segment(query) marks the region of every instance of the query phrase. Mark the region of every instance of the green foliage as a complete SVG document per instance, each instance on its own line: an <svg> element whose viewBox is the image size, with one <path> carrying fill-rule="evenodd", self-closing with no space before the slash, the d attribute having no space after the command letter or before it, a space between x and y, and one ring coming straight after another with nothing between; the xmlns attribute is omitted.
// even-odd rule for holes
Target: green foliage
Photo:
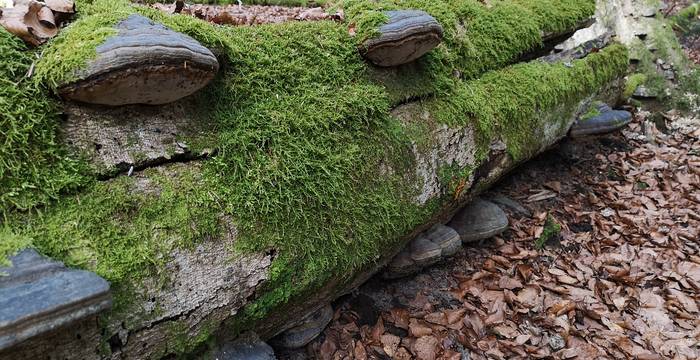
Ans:
<svg viewBox="0 0 700 360"><path fill-rule="evenodd" d="M700 21L698 21L698 16L700 16L700 3L694 3L685 8L680 11L674 16L669 19L669 21L673 28L680 32L684 34L697 34L700 30Z"/></svg>
<svg viewBox="0 0 700 360"><path fill-rule="evenodd" d="M623 98L627 99L631 97L639 86L644 84L647 80L647 75L640 73L635 73L637 74L630 75L627 79L625 84L625 88L623 94Z"/></svg>
<svg viewBox="0 0 700 360"><path fill-rule="evenodd" d="M462 79L472 79L486 71L499 68L514 62L525 53L542 46L542 34L564 32L592 15L595 9L595 2L591 0L535 0L495 1L487 7L479 0L386 0L376 1L354 0L344 0L341 4L350 23L355 25L356 31L355 41L360 44L368 38L375 36L377 28L387 21L383 11L401 9L418 9L426 11L440 22L444 30L444 44L420 60L426 68L427 73L432 75L435 86L434 91L440 92L451 85L456 71Z"/></svg>
<svg viewBox="0 0 700 360"><path fill-rule="evenodd" d="M42 88L25 77L35 58L35 54L27 50L24 44L0 27L0 52L2 56L0 64L0 225L5 212L13 208L26 209L54 198L62 191L74 188L85 182L83 174L86 168L81 162L70 157L68 153L57 144L57 125L60 120L55 103Z"/></svg>
<svg viewBox="0 0 700 360"><path fill-rule="evenodd" d="M127 278L138 278L149 267L158 270L168 259L161 256L176 248L186 247L195 241L219 234L219 223L215 213L216 205L206 192L197 191L201 182L195 173L185 172L174 178L157 170L148 170L149 182L131 177L120 177L108 182L95 183L78 195L62 197L47 209L33 213L15 214L15 225L21 224L21 235L33 239L33 245L42 253L61 260L69 266L89 269L117 284ZM136 192L137 186L148 189L144 192Z"/></svg>
<svg viewBox="0 0 700 360"><path fill-rule="evenodd" d="M692 24L700 24L700 21L694 20L693 15L697 8L692 5L687 11L683 11L677 16L667 21L660 19L649 34L655 51L651 51L640 41L630 47L639 61L636 67L637 75L633 75L630 80L640 80L642 75L645 77L643 84L649 91L657 96L658 104L665 109L678 109L692 112L700 109L700 102L697 95L700 91L697 66L689 60L682 49L678 38L668 23L672 24L680 18L685 18ZM660 61L671 66L676 76L675 84L666 79L665 74L658 65ZM633 85L628 81L628 86Z"/></svg>
<svg viewBox="0 0 700 360"><path fill-rule="evenodd" d="M552 215L548 215L546 220L542 234L535 240L535 248L540 250L544 248L549 242L558 237L561 231L561 226Z"/></svg>
<svg viewBox="0 0 700 360"><path fill-rule="evenodd" d="M678 109L692 113L696 113L700 112L700 68L693 68L686 73L679 76L677 95L674 97L674 101L673 103Z"/></svg>
<svg viewBox="0 0 700 360"><path fill-rule="evenodd" d="M627 68L627 51L623 45L614 45L602 52L593 54L580 61L575 61L569 65L560 63L550 64L535 61L530 63L519 64L500 70L486 73L478 79L461 83L452 96L436 100L431 106L431 111L440 123L455 124L462 124L466 121L475 121L482 137L489 139L499 133L507 144L509 151L514 158L519 159L532 153L533 145L538 143L537 134L531 130L542 125L537 113L540 109L550 109L559 104L565 104L578 101L580 94L590 93L602 87L611 79L624 74Z"/></svg>

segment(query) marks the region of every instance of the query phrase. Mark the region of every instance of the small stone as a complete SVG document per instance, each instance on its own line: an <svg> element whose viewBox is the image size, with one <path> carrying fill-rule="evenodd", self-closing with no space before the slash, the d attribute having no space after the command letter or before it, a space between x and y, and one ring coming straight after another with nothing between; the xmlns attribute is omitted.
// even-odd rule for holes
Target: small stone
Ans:
<svg viewBox="0 0 700 360"><path fill-rule="evenodd" d="M420 270L420 268L412 258L410 252L406 249L404 249L392 259L383 275L387 279L395 279L403 277L414 274Z"/></svg>
<svg viewBox="0 0 700 360"><path fill-rule="evenodd" d="M418 266L423 267L431 265L440 260L442 251L439 245L436 244L421 235L416 238L411 242L410 247L411 258L415 261Z"/></svg>
<svg viewBox="0 0 700 360"><path fill-rule="evenodd" d="M226 343L213 351L212 359L225 360L275 360L276 358L273 349L266 343L259 339L256 333L246 333L232 342Z"/></svg>
<svg viewBox="0 0 700 360"><path fill-rule="evenodd" d="M651 4L647 5L643 5L639 10L639 14L644 17L652 17L656 16L659 7L655 5Z"/></svg>
<svg viewBox="0 0 700 360"><path fill-rule="evenodd" d="M657 93L651 89L650 89L643 85L639 85L633 94L633 97L639 99L654 99L658 97Z"/></svg>
<svg viewBox="0 0 700 360"><path fill-rule="evenodd" d="M77 81L61 86L59 91L62 96L68 99L86 103L116 106L132 104L146 104L153 105L169 103L190 95L208 84L215 76L219 68L218 61L211 51L189 36L171 30L140 15L131 15L117 25L118 34L109 38L97 48L97 57L88 63L87 69L79 72Z"/></svg>
<svg viewBox="0 0 700 360"><path fill-rule="evenodd" d="M561 350L562 349L566 346L565 341L560 335L556 334L549 338L549 346L555 351Z"/></svg>
<svg viewBox="0 0 700 360"><path fill-rule="evenodd" d="M590 118L577 120L572 126L570 133L571 138L575 138L593 135L606 134L620 129L630 123L632 119L632 115L629 111L611 110L609 107L601 109L599 106L600 111L599 115Z"/></svg>
<svg viewBox="0 0 700 360"><path fill-rule="evenodd" d="M385 12L389 19L387 23L379 28L379 36L365 41L360 48L360 52L364 57L377 66L386 67L396 66L414 61L437 46L442 41L443 31L442 26L431 16L424 11L416 10L399 10Z"/></svg>
<svg viewBox="0 0 700 360"><path fill-rule="evenodd" d="M453 229L447 226L441 224L437 224L425 233L425 237L433 243L437 244L441 249L441 257L443 258L448 257L453 255L461 248L462 244L459 234Z"/></svg>
<svg viewBox="0 0 700 360"><path fill-rule="evenodd" d="M75 322L85 319L111 307L111 296L108 282L95 274L87 271L68 269L62 263L54 261L40 255L32 249L27 249L10 258L13 267L0 268L0 321L0 352L30 338L38 336Z"/></svg>
<svg viewBox="0 0 700 360"><path fill-rule="evenodd" d="M295 349L303 347L320 335L333 318L333 308L329 305L327 305L303 319L301 324L285 331L274 339L273 340L272 344L286 349Z"/></svg>
<svg viewBox="0 0 700 360"><path fill-rule="evenodd" d="M504 211L495 204L491 202L478 198L476 199L459 211L452 219L448 225L457 231L464 243L468 243L483 240L499 234L508 229L508 218Z"/></svg>
<svg viewBox="0 0 700 360"><path fill-rule="evenodd" d="M675 80L675 73L674 71L669 69L670 70L664 70L664 76L667 80L671 80L671 81Z"/></svg>

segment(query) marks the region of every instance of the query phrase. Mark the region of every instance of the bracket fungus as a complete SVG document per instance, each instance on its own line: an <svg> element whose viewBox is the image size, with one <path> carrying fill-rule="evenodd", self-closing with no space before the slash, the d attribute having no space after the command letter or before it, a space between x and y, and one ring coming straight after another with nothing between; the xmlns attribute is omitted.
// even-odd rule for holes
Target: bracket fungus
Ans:
<svg viewBox="0 0 700 360"><path fill-rule="evenodd" d="M111 307L112 301L109 282L89 271L67 269L62 263L53 261L38 254L35 250L27 249L11 258L12 267L0 268L0 289L0 351L13 346L29 338L46 333L60 327L85 319Z"/></svg>
<svg viewBox="0 0 700 360"><path fill-rule="evenodd" d="M589 116L584 115L573 124L570 131L571 138L578 138L586 136L604 134L612 132L621 129L631 122L633 116L630 112L622 110L613 110L606 104L598 104L596 108L592 110Z"/></svg>
<svg viewBox="0 0 700 360"><path fill-rule="evenodd" d="M176 32L139 15L131 15L117 25L118 34L109 38L101 45L97 47L97 57L88 63L87 69L78 72L78 80L60 87L59 92L65 98L81 102L114 106L133 104L143 104L156 105L169 103L190 95L208 84L215 76L219 67L218 61L211 51L189 36Z"/></svg>
<svg viewBox="0 0 700 360"><path fill-rule="evenodd" d="M423 11L415 10L401 10L397 11L387 11L388 23L378 28L379 36L368 40L363 43L360 49L361 54L375 65L382 67L393 67L411 62L419 58L441 43L443 35L443 29L437 20Z"/></svg>
<svg viewBox="0 0 700 360"><path fill-rule="evenodd" d="M504 211L495 204L485 200L477 198L457 213L448 225L456 230L464 243L469 243L479 241L499 234L507 230L509 225L508 218Z"/></svg>

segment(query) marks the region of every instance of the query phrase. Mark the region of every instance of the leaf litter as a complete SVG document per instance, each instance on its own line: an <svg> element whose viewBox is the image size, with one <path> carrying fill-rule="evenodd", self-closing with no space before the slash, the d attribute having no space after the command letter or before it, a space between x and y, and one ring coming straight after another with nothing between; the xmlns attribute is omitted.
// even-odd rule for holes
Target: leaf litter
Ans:
<svg viewBox="0 0 700 360"><path fill-rule="evenodd" d="M511 223L510 230L480 247L464 247L455 258L408 278L389 281L376 277L358 290L359 296L372 299L358 304L351 295L337 302L335 319L318 339L304 349L305 356L322 359L591 359L602 358L629 359L694 359L700 356L700 149L700 119L681 119L679 114L666 113L668 133L661 132L645 118L651 114L639 112L631 125L620 133L577 142L569 141L529 163L492 189L493 195L513 199L534 215L530 217L506 207ZM558 242L550 242L540 251L534 245L550 216L561 226ZM374 318L363 318L369 314L380 314Z"/></svg>

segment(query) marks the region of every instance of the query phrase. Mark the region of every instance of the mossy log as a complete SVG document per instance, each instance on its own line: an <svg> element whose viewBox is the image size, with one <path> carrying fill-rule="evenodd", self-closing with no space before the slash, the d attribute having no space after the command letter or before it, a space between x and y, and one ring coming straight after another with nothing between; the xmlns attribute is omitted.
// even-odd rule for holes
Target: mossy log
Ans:
<svg viewBox="0 0 700 360"><path fill-rule="evenodd" d="M517 63L526 53L542 50L542 34L570 32L593 15L594 2L577 0L519 0L487 6L476 0L411 2L413 6L434 16L444 28L444 43L415 62L395 69L377 69L365 63L357 48L382 21L382 12L396 9L396 2L342 2L348 18L346 25L333 22L293 23L240 28L217 27L186 16L168 15L118 0L78 1L79 19L49 43L35 69L34 80L52 90L71 80L109 35L115 23L137 12L196 39L216 53L222 70L212 84L193 97L170 105L110 108L66 102L59 104L65 116L31 117L59 135L31 150L45 154L35 165L54 164L53 168L18 168L14 173L54 187L20 188L13 175L0 178L20 195L2 194L4 220L2 256L28 245L71 266L92 270L111 282L115 302L112 312L1 352L0 358L32 359L49 352L56 358L152 358L205 352L211 338L225 342L250 329L267 339L294 325L296 320L354 289L384 266L408 241L437 222L445 222L461 206L519 164L557 143L594 101L617 102L628 61L625 47L614 43L585 57ZM11 93L31 109L47 109L54 104L33 103L32 92L45 93L45 87L19 82L19 94ZM23 63L31 62L8 37L0 36L0 49L7 48ZM11 153L8 164L21 164L23 154ZM16 82L19 69L0 74ZM350 24L357 29L354 38L347 33Z"/></svg>

